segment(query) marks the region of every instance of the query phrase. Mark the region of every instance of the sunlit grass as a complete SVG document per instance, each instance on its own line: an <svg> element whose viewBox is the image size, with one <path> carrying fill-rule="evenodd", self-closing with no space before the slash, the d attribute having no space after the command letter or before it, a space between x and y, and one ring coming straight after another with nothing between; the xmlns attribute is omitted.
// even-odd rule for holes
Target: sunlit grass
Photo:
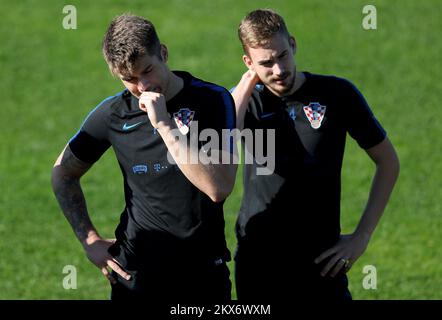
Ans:
<svg viewBox="0 0 442 320"><path fill-rule="evenodd" d="M1 96L0 125L0 299L108 299L110 290L106 280L88 260L56 203L49 184L52 164L68 139L75 133L90 110L103 99L121 90L121 84L110 76L100 52L101 40L108 23L116 15L126 11L145 16L153 21L161 38L170 48L170 68L190 71L194 75L230 88L236 83L245 69L241 60L241 48L236 35L236 29L243 15L254 8L271 6L268 1L132 1L127 4L114 1L70 1L78 10L78 30L62 29L63 1L28 1L9 2L0 27ZM442 255L439 245L442 241L441 165L440 156L442 131L440 102L442 89L440 78L442 45L436 30L442 30L441 1L373 1L378 10L378 30L364 31L361 26L363 1L307 1L272 1L271 5L285 16L289 28L294 31L298 42L297 62L300 70L336 75L348 78L361 89L395 145L401 160L401 175L391 201L366 253L355 265L350 274L350 284L355 299L442 299ZM112 237L124 204L122 180L113 152L108 152L83 180L91 217L104 237ZM345 157L342 182L342 224L344 232L352 232L365 205L374 168L367 156L349 138ZM234 192L225 204L226 234L229 247L233 254L235 247L234 225L240 202L241 182L239 178ZM65 290L62 286L64 265L75 265L78 272L78 290ZM377 267L378 290L365 290L362 286L364 264Z"/></svg>

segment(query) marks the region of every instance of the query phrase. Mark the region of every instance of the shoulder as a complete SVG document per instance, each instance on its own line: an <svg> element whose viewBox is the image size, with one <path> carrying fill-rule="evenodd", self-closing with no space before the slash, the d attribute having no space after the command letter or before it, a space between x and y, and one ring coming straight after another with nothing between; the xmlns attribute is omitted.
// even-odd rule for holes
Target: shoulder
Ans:
<svg viewBox="0 0 442 320"><path fill-rule="evenodd" d="M332 97L337 100L342 102L349 101L349 103L353 103L354 100L359 100L363 99L362 94L352 81L345 78L340 77L333 75L321 75L306 73L309 82L309 90L313 92L320 92L323 96Z"/></svg>
<svg viewBox="0 0 442 320"><path fill-rule="evenodd" d="M184 76L187 86L188 91L196 98L203 99L208 99L212 100L214 99L218 99L229 105L233 103L233 99L229 91L225 88L217 84L207 81L201 79L193 76L191 74L187 73L180 72L180 76Z"/></svg>
<svg viewBox="0 0 442 320"><path fill-rule="evenodd" d="M320 86L325 88L330 87L336 89L346 89L353 88L355 87L352 82L347 79L333 75L324 75L316 74L305 72L306 76L310 83L314 85Z"/></svg>
<svg viewBox="0 0 442 320"><path fill-rule="evenodd" d="M122 109L127 104L127 100L130 99L130 93L126 90L117 93L104 99L93 108L89 113L86 118L86 120L92 117L96 118L97 117L106 117L115 112Z"/></svg>

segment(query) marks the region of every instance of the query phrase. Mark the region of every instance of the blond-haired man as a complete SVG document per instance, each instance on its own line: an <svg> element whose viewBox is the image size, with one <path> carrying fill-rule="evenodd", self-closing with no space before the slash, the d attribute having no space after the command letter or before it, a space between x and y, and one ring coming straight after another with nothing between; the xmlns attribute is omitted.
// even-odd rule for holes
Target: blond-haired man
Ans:
<svg viewBox="0 0 442 320"><path fill-rule="evenodd" d="M364 98L354 85L345 79L297 71L294 58L297 47L295 39L288 31L283 18L272 10L261 9L250 12L242 21L237 31L244 50L243 61L248 69L232 92L236 106L238 128L276 130L275 148L274 160L276 164L274 172L269 175L257 175L257 169L263 164L256 162L244 167L244 194L237 223L236 283L238 298L243 300L287 298L341 300L351 299L346 273L366 249L371 236L385 208L399 172L399 164L395 151L384 130L374 116ZM369 198L361 218L354 232L350 234L341 234L340 223L340 204L341 170L347 132L377 165Z"/></svg>

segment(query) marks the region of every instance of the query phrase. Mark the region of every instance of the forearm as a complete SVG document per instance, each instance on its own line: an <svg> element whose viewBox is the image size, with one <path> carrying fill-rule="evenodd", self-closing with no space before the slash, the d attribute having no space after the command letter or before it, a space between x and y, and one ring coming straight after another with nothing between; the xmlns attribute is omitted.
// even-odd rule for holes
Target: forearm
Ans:
<svg viewBox="0 0 442 320"><path fill-rule="evenodd" d="M203 164L200 160L199 150L188 143L187 137L181 136L177 128L171 122L162 123L158 128L158 131L167 147L170 154L188 180L199 189L210 197L213 201L218 202L224 200L232 191L236 175L237 164L232 164L229 157L229 164L215 163L211 163ZM221 156L216 158L219 160Z"/></svg>
<svg viewBox="0 0 442 320"><path fill-rule="evenodd" d="M85 198L80 183L79 178L69 176L63 173L63 169L59 166L53 167L52 178L52 185L54 193L63 212L66 218L70 224L76 236L83 245L86 243L88 238L98 237L98 234L91 221L88 214Z"/></svg>
<svg viewBox="0 0 442 320"><path fill-rule="evenodd" d="M356 229L355 233L370 237L374 231L385 209L398 176L399 168L395 160L393 162L377 165L376 172L372 184L368 201L365 210Z"/></svg>

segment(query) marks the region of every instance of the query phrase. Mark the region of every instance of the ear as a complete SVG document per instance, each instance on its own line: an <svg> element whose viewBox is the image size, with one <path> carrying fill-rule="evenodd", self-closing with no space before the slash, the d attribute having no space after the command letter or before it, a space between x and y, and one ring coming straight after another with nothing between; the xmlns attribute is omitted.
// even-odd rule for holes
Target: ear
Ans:
<svg viewBox="0 0 442 320"><path fill-rule="evenodd" d="M289 41L290 46L293 52L293 54L295 54L297 49L297 46L295 38L292 36L290 36Z"/></svg>
<svg viewBox="0 0 442 320"><path fill-rule="evenodd" d="M160 53L162 61L165 63L168 61L168 50L166 45L162 44L160 46Z"/></svg>
<svg viewBox="0 0 442 320"><path fill-rule="evenodd" d="M243 55L243 57L242 58L244 63L248 69L254 71L253 64L253 63L251 59L248 55Z"/></svg>

